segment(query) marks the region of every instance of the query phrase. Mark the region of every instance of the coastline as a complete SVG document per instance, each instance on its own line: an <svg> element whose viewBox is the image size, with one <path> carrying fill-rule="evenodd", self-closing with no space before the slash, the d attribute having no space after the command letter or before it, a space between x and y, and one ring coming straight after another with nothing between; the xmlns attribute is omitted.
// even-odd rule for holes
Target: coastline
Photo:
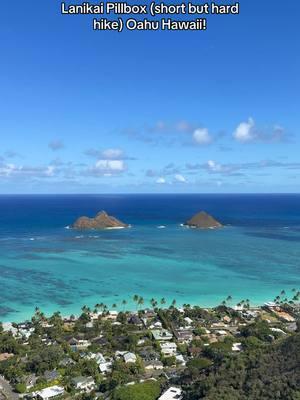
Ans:
<svg viewBox="0 0 300 400"><path fill-rule="evenodd" d="M65 307L60 309L51 308L51 311L41 308L37 304L35 309L39 308L46 318L50 318L54 313L59 313L61 317L66 319L70 317L71 315L77 318L81 315L83 307L86 307L92 311L95 311L95 305L87 303L77 307L73 307L67 310ZM126 303L126 308L121 304L117 304L116 307L107 306L107 312L115 312L120 313L124 312L129 313L136 313L141 310L152 309L151 302L145 300L141 309L132 299ZM11 318L9 317L0 319L0 323L20 323L31 320L36 310L32 309L24 313L20 312L16 314L18 318ZM206 305L202 303L179 303L176 299L176 309L182 309L188 306L188 308L199 308L207 310L212 310L220 306L224 303L224 300L213 304ZM274 298L269 298L264 301L256 302L250 302L248 309L251 310L263 308L266 303L273 302ZM159 305L160 308L165 309L172 307L172 300L164 299L167 303L164 305ZM225 306L234 309L240 309L233 301L228 301ZM242 302L246 300L246 296L242 301Z"/></svg>
<svg viewBox="0 0 300 400"><path fill-rule="evenodd" d="M110 307L125 299L132 310L136 307L131 301L131 296L136 293L144 297L145 302L153 297L166 299L169 304L175 297L178 304L190 303L206 307L217 306L226 296L231 295L236 303L245 297L250 299L252 305L259 305L274 298L281 290L291 291L293 287L300 288L300 278L298 272L300 229L300 217L299 196L246 196L183 195L179 196L114 195L113 204L110 196L75 196L30 196L0 197L3 219L0 235L1 248L0 277L1 283L0 304L0 320L6 321L26 319L31 316L37 304L48 315L59 309L65 315L78 313L83 303L92 306L98 302L104 302ZM133 224L132 229L102 230L95 234L83 233L79 236L71 229L64 229L78 214L94 215L98 209L108 209L112 213ZM182 227L180 223L199 209L206 209L226 225L225 229L199 231ZM163 225L166 229L157 229Z"/></svg>

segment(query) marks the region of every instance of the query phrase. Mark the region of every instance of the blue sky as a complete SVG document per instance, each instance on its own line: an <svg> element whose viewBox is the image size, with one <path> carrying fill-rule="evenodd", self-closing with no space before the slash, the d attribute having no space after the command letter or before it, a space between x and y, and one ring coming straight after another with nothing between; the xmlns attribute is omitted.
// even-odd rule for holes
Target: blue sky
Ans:
<svg viewBox="0 0 300 400"><path fill-rule="evenodd" d="M239 16L210 16L206 32L93 32L91 28L91 16L60 16L60 0L18 0L1 4L0 45L1 54L0 71L0 193L88 193L131 192L300 192L300 111L300 27L299 22L300 2L292 0L241 0L241 12Z"/></svg>

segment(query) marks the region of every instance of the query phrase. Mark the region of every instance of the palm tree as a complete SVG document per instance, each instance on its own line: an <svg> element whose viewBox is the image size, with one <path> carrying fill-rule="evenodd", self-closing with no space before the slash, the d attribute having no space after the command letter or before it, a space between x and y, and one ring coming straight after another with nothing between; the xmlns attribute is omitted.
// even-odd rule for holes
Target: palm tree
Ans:
<svg viewBox="0 0 300 400"><path fill-rule="evenodd" d="M133 297L133 301L136 303L136 311L138 307L138 303L139 297L136 293Z"/></svg>
<svg viewBox="0 0 300 400"><path fill-rule="evenodd" d="M161 306L162 305L166 304L166 302L165 298L162 298L160 301Z"/></svg>
<svg viewBox="0 0 300 400"><path fill-rule="evenodd" d="M286 293L285 290L282 290L280 294L282 295L280 296L285 296Z"/></svg>
<svg viewBox="0 0 300 400"><path fill-rule="evenodd" d="M152 306L152 308L155 308L156 304L157 306L157 302L153 297L150 301L150 302Z"/></svg>
<svg viewBox="0 0 300 400"><path fill-rule="evenodd" d="M123 311L124 313L125 311L125 307L127 303L128 302L124 299L123 301L122 299Z"/></svg>
<svg viewBox="0 0 300 400"><path fill-rule="evenodd" d="M137 301L138 306L142 306L144 304L144 300L143 297L139 297L138 302Z"/></svg>
<svg viewBox="0 0 300 400"><path fill-rule="evenodd" d="M232 296L230 295L228 295L226 299L227 303L228 302L232 301Z"/></svg>
<svg viewBox="0 0 300 400"><path fill-rule="evenodd" d="M176 299L173 299L172 303L171 304L174 308L176 305Z"/></svg>
<svg viewBox="0 0 300 400"><path fill-rule="evenodd" d="M85 304L84 306L82 306L81 310L84 314L85 313L87 312L87 308L88 308Z"/></svg>
<svg viewBox="0 0 300 400"><path fill-rule="evenodd" d="M112 303L112 308L117 308L117 304L115 302L113 305Z"/></svg>

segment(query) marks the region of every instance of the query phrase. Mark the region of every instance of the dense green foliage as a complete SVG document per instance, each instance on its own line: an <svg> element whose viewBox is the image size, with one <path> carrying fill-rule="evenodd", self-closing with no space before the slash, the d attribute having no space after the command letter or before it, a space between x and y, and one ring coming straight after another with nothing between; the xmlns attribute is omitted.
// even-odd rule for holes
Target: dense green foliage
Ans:
<svg viewBox="0 0 300 400"><path fill-rule="evenodd" d="M149 382L150 381L142 383L127 386L116 389L113 398L115 400L156 400L160 393L160 386L158 382L153 381Z"/></svg>
<svg viewBox="0 0 300 400"><path fill-rule="evenodd" d="M221 363L216 365L210 372L200 373L197 380L187 391L185 398L187 400L196 400L200 399L215 400L300 400L300 335L298 334L286 339L275 345L268 345L257 348L253 348L237 356L225 357ZM253 334L252 330L249 334Z"/></svg>

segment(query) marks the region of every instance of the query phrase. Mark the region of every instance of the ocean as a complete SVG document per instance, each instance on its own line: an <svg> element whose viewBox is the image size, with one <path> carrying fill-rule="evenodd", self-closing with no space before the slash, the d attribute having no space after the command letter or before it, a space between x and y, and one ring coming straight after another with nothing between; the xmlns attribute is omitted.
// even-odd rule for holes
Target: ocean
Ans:
<svg viewBox="0 0 300 400"><path fill-rule="evenodd" d="M37 306L47 315L58 310L64 315L79 314L83 305L93 308L96 303L105 303L110 309L114 303L118 309L123 309L122 300L126 300L128 309L136 309L132 297L136 294L144 298L144 305L148 306L151 298L160 299L165 297L168 306L174 298L178 304L196 304L202 306L214 306L221 303L228 295L232 296L231 305L248 298L253 306L273 299L281 290L285 290L289 298L293 295L292 289L300 290L300 194L220 195L149 195L0 195L0 321L20 321L31 317ZM89 231L81 232L66 228L81 215L93 216L102 209L125 222L131 224L131 228L121 230ZM205 210L225 225L221 230L194 230L180 225L200 210Z"/></svg>

